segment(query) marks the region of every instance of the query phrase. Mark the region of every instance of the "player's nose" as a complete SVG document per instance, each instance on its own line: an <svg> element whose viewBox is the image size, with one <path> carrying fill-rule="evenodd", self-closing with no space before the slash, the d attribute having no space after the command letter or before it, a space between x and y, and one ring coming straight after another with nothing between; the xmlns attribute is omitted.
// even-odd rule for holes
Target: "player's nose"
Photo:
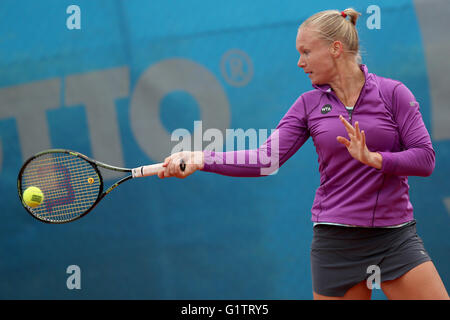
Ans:
<svg viewBox="0 0 450 320"><path fill-rule="evenodd" d="M299 58L297 63L298 67L303 68L306 66L304 59L302 59L301 55L300 58Z"/></svg>

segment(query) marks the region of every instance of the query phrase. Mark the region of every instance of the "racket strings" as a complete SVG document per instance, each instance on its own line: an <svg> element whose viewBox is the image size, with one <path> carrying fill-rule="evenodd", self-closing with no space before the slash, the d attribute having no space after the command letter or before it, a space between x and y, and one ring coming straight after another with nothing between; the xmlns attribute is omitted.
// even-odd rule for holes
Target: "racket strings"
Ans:
<svg viewBox="0 0 450 320"><path fill-rule="evenodd" d="M60 221L71 220L82 214L94 204L98 197L101 184L100 178L92 165L84 159L68 153L49 153L38 157L32 160L26 167L22 175L22 192L30 186L38 187L44 193L44 200L42 204L32 209L34 215L45 220Z"/></svg>

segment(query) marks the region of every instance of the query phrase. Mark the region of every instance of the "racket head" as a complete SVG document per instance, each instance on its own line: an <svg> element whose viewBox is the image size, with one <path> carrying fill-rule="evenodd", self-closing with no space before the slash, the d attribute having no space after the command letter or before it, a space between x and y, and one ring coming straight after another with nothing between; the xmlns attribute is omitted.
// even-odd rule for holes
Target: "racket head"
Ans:
<svg viewBox="0 0 450 320"><path fill-rule="evenodd" d="M98 202L101 198L103 190L103 180L99 170L95 163L85 156L74 151L62 149L51 149L39 153L29 158L23 165L18 174L17 186L20 200L25 209L35 218L41 221L49 223L67 223L78 219L87 214ZM41 204L35 207L30 207L23 198L23 194L26 189L33 186L40 189L44 196Z"/></svg>

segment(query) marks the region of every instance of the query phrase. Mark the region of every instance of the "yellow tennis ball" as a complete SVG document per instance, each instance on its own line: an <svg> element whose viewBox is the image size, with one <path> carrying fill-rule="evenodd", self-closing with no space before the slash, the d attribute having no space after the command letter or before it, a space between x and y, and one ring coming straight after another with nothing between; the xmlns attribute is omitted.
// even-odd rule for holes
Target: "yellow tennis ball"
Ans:
<svg viewBox="0 0 450 320"><path fill-rule="evenodd" d="M44 196L42 192L39 188L32 186L26 189L23 194L23 199L26 204L30 207L34 208L40 205L44 200Z"/></svg>

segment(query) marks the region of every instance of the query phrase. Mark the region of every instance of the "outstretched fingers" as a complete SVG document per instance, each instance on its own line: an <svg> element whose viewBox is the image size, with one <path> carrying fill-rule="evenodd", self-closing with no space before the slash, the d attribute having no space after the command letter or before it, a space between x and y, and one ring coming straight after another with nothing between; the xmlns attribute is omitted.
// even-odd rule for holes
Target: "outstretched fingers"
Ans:
<svg viewBox="0 0 450 320"><path fill-rule="evenodd" d="M337 140L338 142L346 146L347 147L351 146L350 145L350 141L343 137L339 136L338 135Z"/></svg>
<svg viewBox="0 0 450 320"><path fill-rule="evenodd" d="M345 128L348 134L351 135L349 134L355 135L355 128L341 115L340 114L339 118L344 125Z"/></svg>
<svg viewBox="0 0 450 320"><path fill-rule="evenodd" d="M359 125L359 124L358 120L355 124L355 135L358 141L361 140L362 140L362 136Z"/></svg>

